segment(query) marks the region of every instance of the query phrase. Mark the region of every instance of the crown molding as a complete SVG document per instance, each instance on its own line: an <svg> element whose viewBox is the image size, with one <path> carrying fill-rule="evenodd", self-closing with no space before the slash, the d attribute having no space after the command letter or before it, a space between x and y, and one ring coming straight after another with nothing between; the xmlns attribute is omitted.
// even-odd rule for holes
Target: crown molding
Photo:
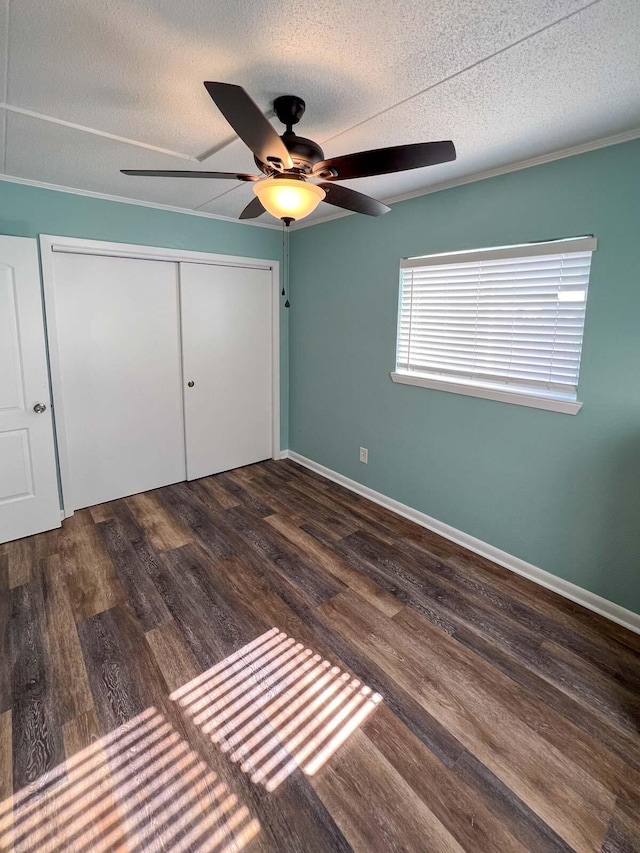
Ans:
<svg viewBox="0 0 640 853"><path fill-rule="evenodd" d="M272 230L281 231L281 226L274 223L261 222L246 220L239 220L234 218L212 213L158 203L74 188L12 176L0 174L0 181L12 183L44 189L56 192L66 193L113 202L138 206L233 223L234 225L264 228Z"/></svg>
<svg viewBox="0 0 640 853"><path fill-rule="evenodd" d="M475 182L530 168L547 163L634 140L640 138L640 128L635 128L628 131L591 141L536 157L524 160L489 170L485 170L445 182L441 182L432 186L395 196L387 197L381 200L387 204L393 204ZM291 224L291 230L296 231L355 214L349 211L340 211L312 221L303 221Z"/></svg>

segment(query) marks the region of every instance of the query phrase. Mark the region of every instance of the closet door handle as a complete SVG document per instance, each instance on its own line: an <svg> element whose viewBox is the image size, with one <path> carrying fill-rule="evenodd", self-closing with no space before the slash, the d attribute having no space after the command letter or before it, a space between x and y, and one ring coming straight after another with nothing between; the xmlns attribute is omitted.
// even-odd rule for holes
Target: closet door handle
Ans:
<svg viewBox="0 0 640 853"><path fill-rule="evenodd" d="M193 380L189 380L187 384L190 388L194 387L194 383L195 384Z"/></svg>
<svg viewBox="0 0 640 853"><path fill-rule="evenodd" d="M46 405L42 403L36 403L33 408L33 411L38 414L39 414L43 413L46 409Z"/></svg>

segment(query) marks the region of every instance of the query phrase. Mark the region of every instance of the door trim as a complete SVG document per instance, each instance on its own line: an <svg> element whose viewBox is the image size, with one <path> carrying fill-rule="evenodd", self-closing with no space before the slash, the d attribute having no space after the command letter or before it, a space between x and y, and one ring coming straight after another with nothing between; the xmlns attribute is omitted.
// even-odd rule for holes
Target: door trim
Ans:
<svg viewBox="0 0 640 853"><path fill-rule="evenodd" d="M73 509L65 507L65 484L69 493L70 478L62 393L62 371L59 353L56 319L55 271L55 253L65 253L161 261L199 263L210 265L241 267L270 270L272 293L272 458L279 459L281 454L280 437L280 263L274 260L242 257L221 254L93 240L51 235L39 235L44 298L46 339L48 343L52 392L52 409L54 421L54 432L58 456L64 518L73 515Z"/></svg>

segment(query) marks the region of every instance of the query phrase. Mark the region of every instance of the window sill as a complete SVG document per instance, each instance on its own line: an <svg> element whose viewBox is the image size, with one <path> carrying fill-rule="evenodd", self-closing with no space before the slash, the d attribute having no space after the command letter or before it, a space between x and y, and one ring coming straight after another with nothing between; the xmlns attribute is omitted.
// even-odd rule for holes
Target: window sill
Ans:
<svg viewBox="0 0 640 853"><path fill-rule="evenodd" d="M391 372L390 375L393 382L470 396L493 400L501 402L574 415L578 413L582 406L581 402L565 401L533 396L506 391L478 387L444 381L405 373Z"/></svg>

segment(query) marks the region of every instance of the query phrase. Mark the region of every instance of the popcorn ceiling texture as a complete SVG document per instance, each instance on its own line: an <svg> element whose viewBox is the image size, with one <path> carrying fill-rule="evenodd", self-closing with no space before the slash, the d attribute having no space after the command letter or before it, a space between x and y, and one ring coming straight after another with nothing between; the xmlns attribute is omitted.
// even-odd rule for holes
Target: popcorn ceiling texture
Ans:
<svg viewBox="0 0 640 853"><path fill-rule="evenodd" d="M359 190L385 198L621 132L640 126L640 7L636 0L429 0L401 0L391 5L381 0L323 0L313 5L260 0L250 3L201 2L197 0L133 0L125 4L109 0L65 0L44 4L36 0L0 0L0 27L8 33L0 68L0 91L8 104L194 157L230 137L230 129L206 94L201 81L214 78L242 84L266 111L276 95L294 92L308 101L300 132L325 144L326 154L433 139L454 138L460 156L457 162L404 174L350 182ZM0 149L0 167L8 175L236 217L250 198L250 188L224 182L125 178L119 168L190 168L183 159L7 111L6 146ZM195 169L252 170L251 153L236 141ZM315 217L323 217L329 209L321 205Z"/></svg>

